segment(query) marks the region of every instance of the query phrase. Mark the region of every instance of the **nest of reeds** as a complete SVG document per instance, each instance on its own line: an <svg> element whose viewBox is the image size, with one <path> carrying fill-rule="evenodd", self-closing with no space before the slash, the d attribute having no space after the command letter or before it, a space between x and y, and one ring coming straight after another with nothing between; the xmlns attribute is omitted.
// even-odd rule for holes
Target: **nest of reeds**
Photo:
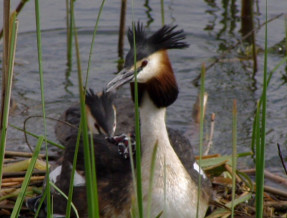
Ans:
<svg viewBox="0 0 287 218"><path fill-rule="evenodd" d="M207 216L208 218L221 217L231 217L232 202L234 207L234 213L235 217L254 217L256 212L255 205L255 195L256 185L253 181L255 169L241 170L236 170L235 196L233 202L232 199L232 168L230 164L231 156L210 155L203 157L202 166L212 182L213 190L213 194ZM14 207L16 199L19 194L22 183L28 166L30 161L31 154L19 152L8 152L7 150L5 157L3 177L0 195L0 217L10 217L12 211ZM265 170L265 178L278 186L264 186L264 217L286 217L287 213L287 179L269 172ZM42 185L45 178L45 170L46 166L44 161L37 160L28 188L25 195L25 199L41 194L42 190ZM23 203L20 213L22 217L32 217L35 215L25 207Z"/></svg>

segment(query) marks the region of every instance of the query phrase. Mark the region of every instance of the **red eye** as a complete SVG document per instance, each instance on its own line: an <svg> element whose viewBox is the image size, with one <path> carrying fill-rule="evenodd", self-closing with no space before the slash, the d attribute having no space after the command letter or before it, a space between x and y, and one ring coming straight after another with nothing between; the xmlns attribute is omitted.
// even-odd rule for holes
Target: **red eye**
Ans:
<svg viewBox="0 0 287 218"><path fill-rule="evenodd" d="M141 67L145 67L148 63L148 61L147 60L143 60L141 64Z"/></svg>

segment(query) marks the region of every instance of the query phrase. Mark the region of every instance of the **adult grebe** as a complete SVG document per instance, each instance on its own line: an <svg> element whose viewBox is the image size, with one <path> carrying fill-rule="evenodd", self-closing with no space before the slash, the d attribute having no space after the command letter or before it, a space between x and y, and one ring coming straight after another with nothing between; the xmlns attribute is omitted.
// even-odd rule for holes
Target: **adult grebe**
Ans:
<svg viewBox="0 0 287 218"><path fill-rule="evenodd" d="M142 162L141 160L144 210L146 213L149 185L152 153L155 145L158 145L156 159L154 180L153 185L151 211L151 217L155 217L163 211L163 216L168 217L196 217L198 189L198 176L202 176L203 183L200 192L198 217L204 217L208 206L209 196L209 184L208 180L204 174L199 174L200 170L196 162L187 168L184 167L183 163L175 152L170 142L165 122L165 118L166 108L176 100L178 93L178 88L171 64L168 57L167 50L184 48L188 46L185 42L181 41L185 38L183 31L175 31L176 26L164 26L148 38L142 25L138 24L135 28L135 32L136 54L134 54L133 35L133 31L129 28L128 35L129 42L131 48L126 57L125 62L125 68L107 85L106 90L110 91L128 82L131 82L131 93L134 94L134 76L136 71L138 86L139 104L141 127L141 138ZM134 55L136 55L137 60L135 68L134 66Z"/></svg>
<svg viewBox="0 0 287 218"><path fill-rule="evenodd" d="M198 177L202 175L202 191L200 197L199 217L203 217L207 208L209 196L209 182L203 173L199 175L199 167L195 162L189 142L176 131L170 130L174 134L170 134L172 143L171 144L166 130L164 118L166 107L173 103L177 96L178 89L166 51L170 48L182 48L187 46L181 41L184 37L182 31L174 31L174 27L165 26L150 37L146 37L142 26L138 25L135 36L143 41L137 40L137 49L143 49L137 56L141 58L138 63L141 69L138 71L140 102L142 147L142 163L144 203L146 208L147 191L149 184L149 175L151 156L154 144L158 142L158 147L152 203L152 218L162 211L166 217L195 217L198 188ZM133 194L131 171L129 161L119 156L117 147L106 141L104 135L93 134L96 162L100 216L105 217L126 217L130 216L131 201ZM76 134L69 134L64 140L66 147L62 164L58 174L51 175L57 186L67 194L70 180L72 158L73 158L76 139ZM81 217L87 217L87 212L83 154L81 141L75 177L73 201L77 208ZM54 214L65 215L66 200L59 194L53 192ZM133 47L126 57L126 68L123 72L132 73ZM109 83L107 90L115 88L121 84L122 80L115 79L116 83ZM130 29L128 36L132 48L132 34ZM164 159L166 164L166 177L164 177ZM126 113L133 107L123 107ZM128 74L127 83L133 77ZM110 123L109 128L113 128L114 121ZM118 118L122 114L117 110ZM87 110L94 105L87 105ZM117 131L121 131L117 123ZM154 42L154 48L149 48ZM163 199L166 192L166 202ZM144 55L143 51L150 52ZM94 114L90 113L92 119ZM158 63L159 68L155 68ZM74 110L68 114L73 114ZM94 127L90 124L89 128ZM149 76L145 76L146 72ZM166 183L166 191L164 189Z"/></svg>

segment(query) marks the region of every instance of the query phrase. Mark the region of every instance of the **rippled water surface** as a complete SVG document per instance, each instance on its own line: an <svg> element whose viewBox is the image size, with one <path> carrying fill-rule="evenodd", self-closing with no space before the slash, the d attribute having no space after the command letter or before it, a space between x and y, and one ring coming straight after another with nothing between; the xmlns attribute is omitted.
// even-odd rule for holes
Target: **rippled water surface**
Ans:
<svg viewBox="0 0 287 218"><path fill-rule="evenodd" d="M215 131L211 153L230 154L232 149L232 107L233 99L237 99L238 109L238 152L250 151L252 124L257 101L261 95L262 87L264 36L264 26L256 34L256 43L259 49L258 58L258 72L253 76L253 62L239 54L246 49L242 44L227 52L229 47L236 44L241 38L241 1L187 1L166 1L165 3L165 23L178 25L185 30L190 47L184 50L174 50L169 52L180 90L180 94L176 103L169 108L167 118L168 124L183 131L192 131L192 140L196 148L198 139L197 128L191 115L193 106L199 91L199 86L193 81L198 77L202 63L208 65L225 52L226 56L206 72L206 90L209 96L205 124L208 128L211 113L216 113ZM65 1L54 1L40 1L44 76L46 111L48 117L56 118L70 105L78 100L78 88L75 58L72 70L68 71L66 58ZM24 119L29 116L41 114L41 103L35 30L34 1L29 1L19 16L19 31L17 48L13 96L19 107L11 114L10 123L22 127ZM117 1L107 1L102 14L94 48L88 86L99 91L117 72L118 48L117 48L120 5ZM268 90L266 162L267 167L281 170L277 152L276 144L280 143L287 157L286 134L287 113L286 80L287 73L286 64L278 68L273 77ZM81 57L83 72L86 72L90 46L94 27L99 9L99 1L82 0L76 2L75 7L76 11L75 16L79 36ZM268 71L272 70L283 57L284 43L279 44L284 38L284 15L268 24ZM134 19L141 21L148 26L148 31L154 31L161 26L160 4L152 2L144 4L140 1L135 1ZM22 132L9 129L8 149L28 150ZM268 10L268 19L286 11L286 2L281 0L269 1ZM255 8L255 27L265 21L265 6L263 1L259 1ZM43 134L42 123L39 119L32 119L26 124L29 130ZM132 20L131 4L128 3L126 20L128 27ZM54 121L48 120L48 134L53 139ZM240 163L243 168L247 163L252 164L251 157L248 160ZM129 97L128 89L121 91ZM128 49L127 40L125 42L125 53Z"/></svg>

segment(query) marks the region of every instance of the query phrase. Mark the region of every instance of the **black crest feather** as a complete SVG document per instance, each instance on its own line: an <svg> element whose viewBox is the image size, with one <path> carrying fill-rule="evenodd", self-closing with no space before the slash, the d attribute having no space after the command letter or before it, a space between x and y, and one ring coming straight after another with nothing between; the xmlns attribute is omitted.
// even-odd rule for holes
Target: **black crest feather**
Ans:
<svg viewBox="0 0 287 218"><path fill-rule="evenodd" d="M189 46L184 40L185 39L185 35L183 30L174 30L178 27L176 26L165 25L153 34L148 37L145 29L142 23L138 22L134 27L135 38L136 48L136 56L137 60L140 60L159 50L174 49L180 49L185 48ZM128 36L128 40L131 48L126 57L126 60L125 64L127 68L133 65L134 51L133 32L133 28L129 28L127 36Z"/></svg>

